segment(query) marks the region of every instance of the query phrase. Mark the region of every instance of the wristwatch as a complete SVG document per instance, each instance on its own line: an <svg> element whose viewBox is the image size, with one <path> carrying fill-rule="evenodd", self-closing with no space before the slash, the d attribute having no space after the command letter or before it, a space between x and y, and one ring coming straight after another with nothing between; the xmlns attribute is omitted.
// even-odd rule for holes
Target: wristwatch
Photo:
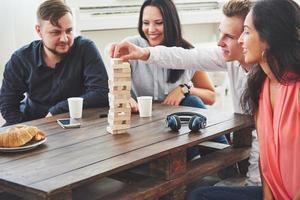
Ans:
<svg viewBox="0 0 300 200"><path fill-rule="evenodd" d="M178 85L181 87L181 90L185 97L189 96L190 92L190 86L186 84L182 84Z"/></svg>

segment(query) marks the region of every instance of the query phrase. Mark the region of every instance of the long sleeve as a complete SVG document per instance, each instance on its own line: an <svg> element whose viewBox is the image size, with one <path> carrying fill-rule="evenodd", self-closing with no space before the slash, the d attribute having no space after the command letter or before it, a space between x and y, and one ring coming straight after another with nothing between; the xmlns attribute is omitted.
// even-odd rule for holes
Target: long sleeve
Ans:
<svg viewBox="0 0 300 200"><path fill-rule="evenodd" d="M221 49L219 47L205 48L200 48L186 49L179 47L173 47L158 46L154 47L147 47L150 51L150 56L147 63L156 65L160 67L166 68L181 69L190 69L208 71L226 71L227 67L226 63L222 55Z"/></svg>
<svg viewBox="0 0 300 200"><path fill-rule="evenodd" d="M106 70L103 62L99 52L98 52L97 48L93 42L91 42L85 47L82 60L83 64L83 87L84 87L82 96L84 100L83 103L83 107L86 108L99 107L103 107L108 105L108 78ZM68 106L67 100L63 100L50 108L49 111L52 114L57 114L69 111Z"/></svg>
<svg viewBox="0 0 300 200"><path fill-rule="evenodd" d="M0 101L1 113L3 117L6 121L6 125L9 125L21 122L25 120L25 116L23 114L20 110L20 103L24 97L24 93L26 90L26 85L23 78L25 75L22 68L22 62L18 58L18 56L14 54L8 62L5 67L3 78L3 81L0 93Z"/></svg>

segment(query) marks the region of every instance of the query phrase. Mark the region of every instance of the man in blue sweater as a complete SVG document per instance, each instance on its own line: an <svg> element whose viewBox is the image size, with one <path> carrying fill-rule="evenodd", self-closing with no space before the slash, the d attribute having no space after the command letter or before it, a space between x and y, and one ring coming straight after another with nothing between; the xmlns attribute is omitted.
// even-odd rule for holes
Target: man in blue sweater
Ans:
<svg viewBox="0 0 300 200"><path fill-rule="evenodd" d="M90 40L79 37L74 38L73 31L73 17L70 8L61 1L57 0L48 0L40 5L37 12L37 21L36 30L41 39L21 48L15 52L5 66L4 76L2 86L0 93L0 103L1 113L6 121L5 125L9 125L53 115L69 111L68 108L67 98L78 96L83 97L83 108L94 107L108 106L108 78L106 70L101 57L94 43Z"/></svg>

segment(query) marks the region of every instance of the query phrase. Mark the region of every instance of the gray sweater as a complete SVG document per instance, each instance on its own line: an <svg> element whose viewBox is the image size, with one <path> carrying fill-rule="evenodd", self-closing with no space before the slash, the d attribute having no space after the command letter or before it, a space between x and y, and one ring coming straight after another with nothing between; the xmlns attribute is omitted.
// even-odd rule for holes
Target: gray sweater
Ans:
<svg viewBox="0 0 300 200"><path fill-rule="evenodd" d="M183 73L177 82L173 83L167 83L168 74L167 72L168 70L164 68L159 68L152 64L148 64L143 61L130 61L132 72L132 89L133 93L136 97L141 96L153 96L155 101L163 101L168 94L170 92L181 84L189 83L194 75L195 70L185 70L184 75ZM139 36L135 36L126 38L126 40L133 43L138 46L143 47L148 47L149 45L147 41Z"/></svg>

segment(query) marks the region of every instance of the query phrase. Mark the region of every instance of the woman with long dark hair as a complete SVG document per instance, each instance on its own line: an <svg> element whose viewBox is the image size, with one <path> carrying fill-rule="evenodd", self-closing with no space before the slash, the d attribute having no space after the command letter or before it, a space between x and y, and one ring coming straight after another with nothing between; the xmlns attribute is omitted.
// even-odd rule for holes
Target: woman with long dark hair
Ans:
<svg viewBox="0 0 300 200"><path fill-rule="evenodd" d="M140 61L131 61L132 73L132 85L133 93L137 96L153 96L154 100L169 105L182 105L203 108L205 108L205 104L212 105L215 101L215 92L212 84L206 72L200 71L190 70L160 69ZM130 37L125 39L139 46L144 47L162 45L170 47L175 46L186 48L194 48L191 44L182 38L181 27L179 17L175 6L172 0L146 0L141 7L138 24L139 36ZM137 111L137 105L135 102L131 103L133 111Z"/></svg>
<svg viewBox="0 0 300 200"><path fill-rule="evenodd" d="M253 64L258 64L252 69L248 80L248 84L241 101L243 109L255 117L257 133L259 142L261 174L263 187L253 187L235 188L223 187L203 188L193 191L190 196L190 200L211 199L255 199L300 200L300 161L299 157L300 147L300 9L298 4L291 0L261 0L256 2L252 9L245 19L244 27L244 31L239 40L242 45L246 63Z"/></svg>
<svg viewBox="0 0 300 200"><path fill-rule="evenodd" d="M240 40L243 45L246 63L258 63L248 80L248 86L242 100L242 105L244 109L255 116L260 148L260 159L263 187L264 185L264 196L268 196L278 199L300 199L300 161L299 157L300 147L300 9L298 4L291 0L262 0L257 3L245 21L244 32Z"/></svg>

